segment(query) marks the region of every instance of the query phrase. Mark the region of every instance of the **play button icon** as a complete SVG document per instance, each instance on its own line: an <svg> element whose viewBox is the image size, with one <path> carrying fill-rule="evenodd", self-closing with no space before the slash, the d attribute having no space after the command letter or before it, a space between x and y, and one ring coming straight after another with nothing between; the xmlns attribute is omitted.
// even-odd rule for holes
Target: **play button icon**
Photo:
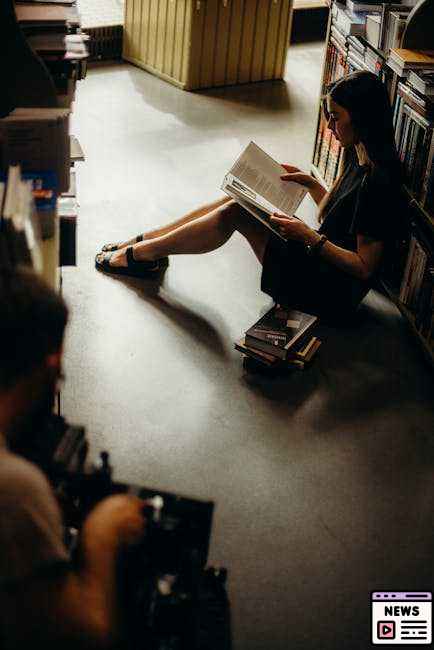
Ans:
<svg viewBox="0 0 434 650"><path fill-rule="evenodd" d="M377 624L377 635L379 639L395 639L395 621L379 621Z"/></svg>

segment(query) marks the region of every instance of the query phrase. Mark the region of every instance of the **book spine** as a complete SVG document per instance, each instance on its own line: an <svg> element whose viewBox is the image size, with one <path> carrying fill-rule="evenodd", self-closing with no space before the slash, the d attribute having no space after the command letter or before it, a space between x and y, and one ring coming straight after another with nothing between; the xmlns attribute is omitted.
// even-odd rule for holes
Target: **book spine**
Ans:
<svg viewBox="0 0 434 650"><path fill-rule="evenodd" d="M409 290L409 294L407 298L407 306L414 314L416 311L416 306L419 298L419 294L428 257L428 255L419 241L416 241L415 248L415 260L413 276L411 279L411 289Z"/></svg>
<svg viewBox="0 0 434 650"><path fill-rule="evenodd" d="M246 332L245 338L245 342L246 346L263 351L276 357L283 360L286 359L287 352L286 352L285 348L280 348L279 346L275 346L271 344L256 338L247 333Z"/></svg>
<svg viewBox="0 0 434 650"><path fill-rule="evenodd" d="M402 280L401 285L399 296L399 300L405 305L406 298L408 291L408 286L410 270L413 260L413 255L416 239L412 234L410 241L404 273Z"/></svg>
<svg viewBox="0 0 434 650"><path fill-rule="evenodd" d="M321 110L320 115L316 140L313 160L313 164L318 168L321 147L325 126L325 121Z"/></svg>
<svg viewBox="0 0 434 650"><path fill-rule="evenodd" d="M399 155L402 163L404 163L405 158L407 141L410 123L410 120L407 112L406 112L404 106L403 117L403 121L400 140L399 145Z"/></svg>
<svg viewBox="0 0 434 650"><path fill-rule="evenodd" d="M424 177L426 173L427 169L428 158L430 151L430 147L433 136L433 129L428 129L423 132L423 138L421 139L420 154L417 156L416 161L414 179L414 184L413 186L415 197L420 200L422 191Z"/></svg>
<svg viewBox="0 0 434 650"><path fill-rule="evenodd" d="M415 306L415 325L422 336L426 337L426 325L428 321L427 315L431 316L430 310L433 285L433 279L434 269L427 267L425 270L421 284L420 292L418 300Z"/></svg>
<svg viewBox="0 0 434 650"><path fill-rule="evenodd" d="M431 135L431 139L427 159L426 171L423 178L422 186L420 194L420 199L422 206L426 208L427 206L428 189L430 184L430 178L432 179L433 172L434 166L434 130Z"/></svg>

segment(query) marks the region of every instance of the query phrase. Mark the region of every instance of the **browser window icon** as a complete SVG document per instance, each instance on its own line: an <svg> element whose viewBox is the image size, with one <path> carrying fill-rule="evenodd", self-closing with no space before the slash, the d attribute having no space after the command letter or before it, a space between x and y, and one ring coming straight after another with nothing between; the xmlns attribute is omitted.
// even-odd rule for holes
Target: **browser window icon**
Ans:
<svg viewBox="0 0 434 650"><path fill-rule="evenodd" d="M389 644L398 645L410 645L414 647L421 645L430 645L432 641L432 592L371 592L372 645L385 645Z"/></svg>

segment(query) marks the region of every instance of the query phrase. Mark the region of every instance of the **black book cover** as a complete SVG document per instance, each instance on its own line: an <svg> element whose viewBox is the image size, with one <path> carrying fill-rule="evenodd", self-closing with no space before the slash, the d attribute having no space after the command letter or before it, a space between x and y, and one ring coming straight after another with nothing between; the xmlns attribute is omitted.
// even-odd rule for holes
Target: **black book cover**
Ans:
<svg viewBox="0 0 434 650"><path fill-rule="evenodd" d="M317 321L317 317L297 310L285 309L276 305L270 310L250 328L246 331L245 341L246 345L259 348L285 360L289 351L303 339Z"/></svg>

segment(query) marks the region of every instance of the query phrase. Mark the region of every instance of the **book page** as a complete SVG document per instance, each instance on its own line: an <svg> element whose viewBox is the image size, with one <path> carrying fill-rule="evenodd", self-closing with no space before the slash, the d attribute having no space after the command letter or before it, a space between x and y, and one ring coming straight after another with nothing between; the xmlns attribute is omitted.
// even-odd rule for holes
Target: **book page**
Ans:
<svg viewBox="0 0 434 650"><path fill-rule="evenodd" d="M226 183L230 185L235 183L235 189L241 192L249 199L271 214L275 212L280 212L288 216L292 216L306 193L306 189L297 183L282 181L279 176L286 172L281 165L275 161L259 147L255 143L251 142L236 162L225 179Z"/></svg>

